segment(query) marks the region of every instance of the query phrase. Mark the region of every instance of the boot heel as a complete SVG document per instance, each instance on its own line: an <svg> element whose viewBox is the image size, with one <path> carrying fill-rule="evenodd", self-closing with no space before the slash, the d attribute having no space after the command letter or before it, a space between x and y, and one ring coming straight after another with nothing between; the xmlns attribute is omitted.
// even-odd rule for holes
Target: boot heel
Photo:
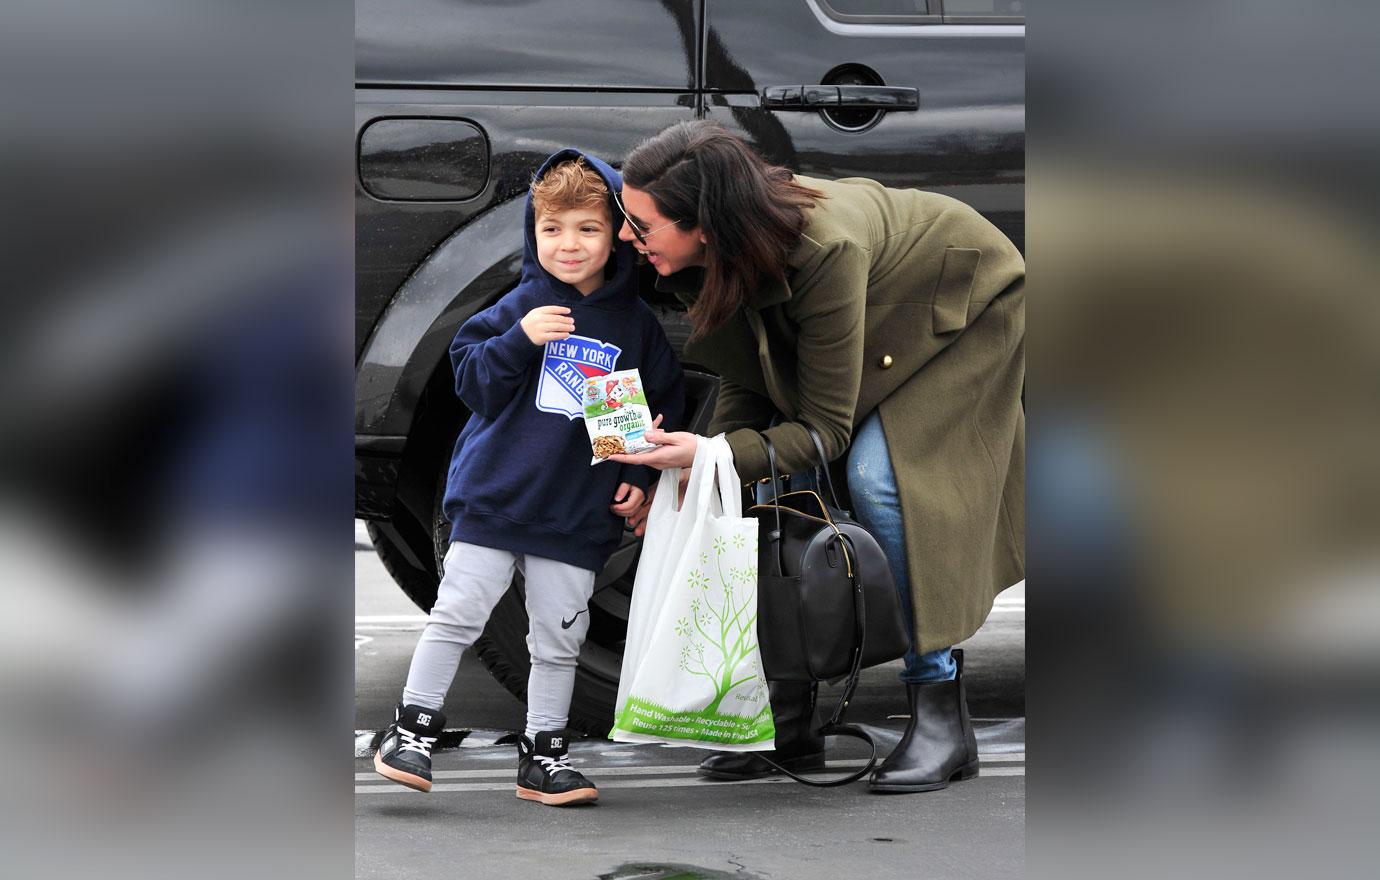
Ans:
<svg viewBox="0 0 1380 880"><path fill-rule="evenodd" d="M979 763L974 761L959 768L950 779L967 780L978 777L979 773Z"/></svg>

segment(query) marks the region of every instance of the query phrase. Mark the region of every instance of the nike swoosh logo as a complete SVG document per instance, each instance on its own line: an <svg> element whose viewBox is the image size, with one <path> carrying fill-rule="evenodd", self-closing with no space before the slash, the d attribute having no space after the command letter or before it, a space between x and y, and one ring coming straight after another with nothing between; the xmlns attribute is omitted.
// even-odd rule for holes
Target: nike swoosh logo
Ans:
<svg viewBox="0 0 1380 880"><path fill-rule="evenodd" d="M564 619L562 620L561 625L562 629L569 629L575 622L579 616L587 611L587 609L583 609L578 612L568 620Z"/></svg>

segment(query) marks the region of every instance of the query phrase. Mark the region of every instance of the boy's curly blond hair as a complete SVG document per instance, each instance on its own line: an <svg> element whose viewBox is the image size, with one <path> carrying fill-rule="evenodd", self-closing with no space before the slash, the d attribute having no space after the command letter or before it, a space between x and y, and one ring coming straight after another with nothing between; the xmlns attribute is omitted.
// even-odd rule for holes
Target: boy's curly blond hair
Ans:
<svg viewBox="0 0 1380 880"><path fill-rule="evenodd" d="M609 209L609 190L603 178L579 157L551 166L540 179L534 181L531 187L534 215L538 217L545 213L554 213L580 208L602 207L611 216Z"/></svg>

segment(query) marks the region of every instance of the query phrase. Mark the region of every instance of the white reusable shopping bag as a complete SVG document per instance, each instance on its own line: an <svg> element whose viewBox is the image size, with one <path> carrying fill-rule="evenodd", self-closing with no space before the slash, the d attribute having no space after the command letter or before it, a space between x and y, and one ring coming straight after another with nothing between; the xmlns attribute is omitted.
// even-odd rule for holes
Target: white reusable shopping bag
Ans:
<svg viewBox="0 0 1380 880"><path fill-rule="evenodd" d="M721 436L699 439L684 502L676 509L680 468L663 471L649 517L633 594L611 740L679 744L726 750L757 751L774 749L774 727L756 638L758 521L742 517L740 484L727 441Z"/></svg>

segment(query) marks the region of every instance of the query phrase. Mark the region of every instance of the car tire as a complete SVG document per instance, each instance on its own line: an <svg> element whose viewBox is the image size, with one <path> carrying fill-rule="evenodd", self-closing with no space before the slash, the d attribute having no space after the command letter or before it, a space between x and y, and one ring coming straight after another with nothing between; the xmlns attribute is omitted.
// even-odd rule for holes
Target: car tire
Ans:
<svg viewBox="0 0 1380 880"><path fill-rule="evenodd" d="M435 601L440 578L435 570L422 570L410 561L407 555L385 532L375 521L366 522L366 529L376 555L387 572L407 597L423 611L429 613Z"/></svg>

